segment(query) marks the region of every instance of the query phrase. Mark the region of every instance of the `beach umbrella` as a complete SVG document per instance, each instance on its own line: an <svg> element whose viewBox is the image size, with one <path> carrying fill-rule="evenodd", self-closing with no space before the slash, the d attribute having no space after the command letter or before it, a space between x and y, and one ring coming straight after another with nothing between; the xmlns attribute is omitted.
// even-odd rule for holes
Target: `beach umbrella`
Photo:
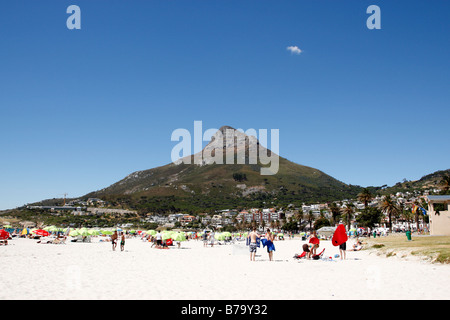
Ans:
<svg viewBox="0 0 450 320"><path fill-rule="evenodd" d="M10 234L5 230L1 229L0 232L0 238L1 240L5 240L9 238Z"/></svg>
<svg viewBox="0 0 450 320"><path fill-rule="evenodd" d="M225 240L225 235L224 237L223 233L215 233L214 238L217 240L221 241Z"/></svg>
<svg viewBox="0 0 450 320"><path fill-rule="evenodd" d="M86 229L84 230L79 230L79 235L84 236L88 236L90 235L88 230Z"/></svg>
<svg viewBox="0 0 450 320"><path fill-rule="evenodd" d="M47 230L47 231L52 232L57 232L59 229L55 226L50 226Z"/></svg>
<svg viewBox="0 0 450 320"><path fill-rule="evenodd" d="M101 233L105 235L112 235L113 233L113 231L107 230L101 230Z"/></svg>
<svg viewBox="0 0 450 320"><path fill-rule="evenodd" d="M146 232L147 234L151 234L153 236L157 234L158 233L154 230L147 230Z"/></svg>
<svg viewBox="0 0 450 320"><path fill-rule="evenodd" d="M40 229L37 230L31 231L37 235L42 236L47 236L51 234L47 231Z"/></svg>
<svg viewBox="0 0 450 320"><path fill-rule="evenodd" d="M22 233L21 231L21 235L26 235L30 233L30 230L27 228L23 228Z"/></svg>
<svg viewBox="0 0 450 320"><path fill-rule="evenodd" d="M4 225L3 227L5 228L3 229L8 229L12 228L12 226L8 224L9 225Z"/></svg>
<svg viewBox="0 0 450 320"><path fill-rule="evenodd" d="M166 240L172 238L172 235L175 233L171 231L165 231L167 232L163 232L162 235L162 240Z"/></svg>
<svg viewBox="0 0 450 320"><path fill-rule="evenodd" d="M229 232L224 232L221 234L225 237L230 237L233 235Z"/></svg>
<svg viewBox="0 0 450 320"><path fill-rule="evenodd" d="M280 237L284 237L284 234L282 233L278 233L277 236Z"/></svg>
<svg viewBox="0 0 450 320"><path fill-rule="evenodd" d="M95 229L91 230L88 231L89 235L93 235L96 236L100 234L100 231Z"/></svg>
<svg viewBox="0 0 450 320"><path fill-rule="evenodd" d="M70 230L69 236L75 237L79 235L79 234L78 230L72 230L71 232Z"/></svg>
<svg viewBox="0 0 450 320"><path fill-rule="evenodd" d="M186 238L184 233L180 232L173 234L173 238L171 238L175 241L186 241Z"/></svg>

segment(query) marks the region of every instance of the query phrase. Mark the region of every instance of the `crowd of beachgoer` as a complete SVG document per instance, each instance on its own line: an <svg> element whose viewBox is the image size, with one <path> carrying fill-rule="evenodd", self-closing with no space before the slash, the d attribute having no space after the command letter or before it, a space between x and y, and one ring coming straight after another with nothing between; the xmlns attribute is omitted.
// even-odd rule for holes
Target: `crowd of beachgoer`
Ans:
<svg viewBox="0 0 450 320"><path fill-rule="evenodd" d="M275 246L273 242L276 238L269 228L263 236L256 231L254 227L247 238L247 246L249 247L250 255L250 261L255 261L256 253L262 242L263 247L267 247L267 252L269 257L269 261L273 261L273 255L275 250ZM318 260L322 257L324 250L318 252L321 240L316 231L315 230L301 238L308 241L302 245L303 254L295 255L294 258L302 258ZM342 260L346 260L347 240L339 245L339 254L335 254L335 258L340 258ZM362 243L357 236L355 242L350 250L351 251L358 251L362 249ZM326 236L325 239L329 239Z"/></svg>
<svg viewBox="0 0 450 320"><path fill-rule="evenodd" d="M215 237L221 234L212 230L205 230L202 232L183 232L184 240L191 240L202 241L204 247L233 243L237 241L245 240L250 252L250 261L255 261L256 253L257 249L263 246L267 251L269 261L273 261L274 257L275 247L274 241L285 240L284 234L273 232L268 228L264 234L258 233L255 227L248 233L235 233L231 234L227 233L225 237ZM104 235L100 237L100 242L111 242L113 251L115 251L120 240L120 250L124 252L125 248L126 237L139 236L143 241L152 243L151 247L159 249L167 249L175 243L180 249L181 241L174 240L170 237L164 236L164 232L158 231L152 233L140 231L132 234L127 232L115 230L111 235L107 236ZM324 250L319 252L320 242L321 239L315 230L308 233L302 233L302 240L308 241L302 244L302 254L293 257L319 260ZM50 235L52 236L41 236L31 233L25 235L18 233L9 236L27 237L33 239L38 239L37 243L44 243L65 244L68 237L65 233L57 232ZM339 253L334 256L346 260L347 243L346 242L339 244ZM362 249L362 244L357 235L355 242L350 250L353 251L358 251ZM90 242L90 236L84 236L80 239L75 238L70 241ZM8 245L8 239L1 239L0 245ZM287 239L294 239L294 234L287 232ZM373 236L380 236L376 234Z"/></svg>

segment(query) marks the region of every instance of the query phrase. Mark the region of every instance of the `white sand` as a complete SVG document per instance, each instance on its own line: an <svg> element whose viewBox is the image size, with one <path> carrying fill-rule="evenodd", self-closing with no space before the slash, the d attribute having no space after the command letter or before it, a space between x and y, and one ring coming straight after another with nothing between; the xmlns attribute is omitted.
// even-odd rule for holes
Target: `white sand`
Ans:
<svg viewBox="0 0 450 320"><path fill-rule="evenodd" d="M227 299L237 300L248 299L395 299L450 299L450 266L401 259L380 257L367 251L347 252L347 260L332 259L335 261L293 260L293 254L301 252L302 240L276 241L275 261L269 262L265 249L258 249L256 262L250 262L246 245L224 245L204 248L202 242L193 240L182 243L182 249L159 250L138 239L127 239L125 251L112 251L110 243L69 243L65 245L37 244L36 240L14 239L9 246L0 246L0 262L2 266L0 299L200 299L214 300ZM328 241L321 241L321 248L326 247L325 256L333 256L340 251ZM352 241L346 245L351 248Z"/></svg>

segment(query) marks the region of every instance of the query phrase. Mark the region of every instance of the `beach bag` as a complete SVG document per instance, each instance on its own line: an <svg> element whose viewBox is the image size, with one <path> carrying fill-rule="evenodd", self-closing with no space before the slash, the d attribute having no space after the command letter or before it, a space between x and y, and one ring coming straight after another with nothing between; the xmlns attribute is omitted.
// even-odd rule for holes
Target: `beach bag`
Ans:
<svg viewBox="0 0 450 320"><path fill-rule="evenodd" d="M348 240L348 237L346 232L345 227L343 224L339 224L334 233L332 238L332 242L333 246L338 246L344 243Z"/></svg>

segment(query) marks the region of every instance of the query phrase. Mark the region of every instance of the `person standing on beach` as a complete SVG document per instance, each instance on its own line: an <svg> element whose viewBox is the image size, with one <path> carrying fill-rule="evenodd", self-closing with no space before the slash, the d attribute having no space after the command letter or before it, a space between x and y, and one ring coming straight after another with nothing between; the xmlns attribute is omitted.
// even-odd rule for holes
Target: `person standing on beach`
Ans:
<svg viewBox="0 0 450 320"><path fill-rule="evenodd" d="M159 232L155 235L156 241L156 248L161 249L162 247L162 235L160 231L157 231Z"/></svg>
<svg viewBox="0 0 450 320"><path fill-rule="evenodd" d="M203 240L203 246L206 247L207 247L208 243L208 235L206 231L205 230L202 236Z"/></svg>
<svg viewBox="0 0 450 320"><path fill-rule="evenodd" d="M115 249L117 245L117 241L118 237L117 231L118 230L114 231L113 235L111 236L112 246L113 251L115 251Z"/></svg>
<svg viewBox="0 0 450 320"><path fill-rule="evenodd" d="M124 232L121 232L121 240L120 245L121 251L124 251L125 240L125 236Z"/></svg>
<svg viewBox="0 0 450 320"><path fill-rule="evenodd" d="M341 244L340 243L339 248L340 252L341 260L345 260L346 258L346 242L345 242Z"/></svg>
<svg viewBox="0 0 450 320"><path fill-rule="evenodd" d="M261 238L260 237L256 232L256 227L253 227L252 231L250 233L247 238L250 240L249 246L250 250L250 261L255 261L256 252L257 248L257 239Z"/></svg>
<svg viewBox="0 0 450 320"><path fill-rule="evenodd" d="M274 235L271 231L270 233L270 229L267 229L266 235L267 243L266 241L267 250L269 257L269 261L273 261L273 251L275 251L275 247L273 243L274 239Z"/></svg>

